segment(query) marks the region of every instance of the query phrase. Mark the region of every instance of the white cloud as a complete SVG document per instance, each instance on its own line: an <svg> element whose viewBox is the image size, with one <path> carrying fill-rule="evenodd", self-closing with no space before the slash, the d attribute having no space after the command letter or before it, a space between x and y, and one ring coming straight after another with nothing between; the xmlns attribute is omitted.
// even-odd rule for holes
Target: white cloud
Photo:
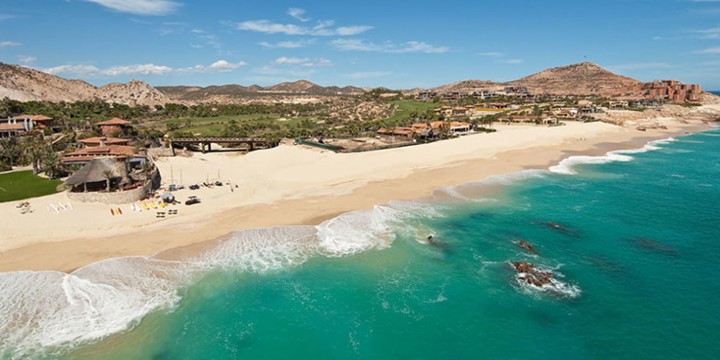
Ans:
<svg viewBox="0 0 720 360"><path fill-rule="evenodd" d="M115 66L105 69L101 71L102 74L111 76L124 75L161 75L166 74L172 72L173 68L166 66L161 66L153 64L138 64L136 65L131 65Z"/></svg>
<svg viewBox="0 0 720 360"><path fill-rule="evenodd" d="M301 35L310 36L347 36L356 35L370 30L374 27L364 25L352 26L348 26L333 28L334 21L319 21L316 25L311 27L293 24L286 24L274 23L268 20L252 20L235 24L236 29L247 31L252 31L270 34Z"/></svg>
<svg viewBox="0 0 720 360"><path fill-rule="evenodd" d="M165 75L175 73L210 72L225 72L234 70L243 66L248 65L244 62L231 63L225 60L219 60L207 66L200 64L194 66L176 69L172 67L152 64L122 65L105 68L101 68L91 65L63 65L50 68L40 69L40 70L50 74L57 75L61 74L82 77L114 76L129 75Z"/></svg>
<svg viewBox="0 0 720 360"><path fill-rule="evenodd" d="M410 41L398 44L396 44L389 42L378 44L357 39L336 39L331 42L331 44L340 50L347 51L380 52L389 53L444 53L450 50L448 47L430 45L424 42L416 41Z"/></svg>
<svg viewBox="0 0 720 360"><path fill-rule="evenodd" d="M94 66L90 65L63 65L54 67L51 68L41 69L41 71L54 75L64 74L67 75L89 77L98 75L101 71L100 69Z"/></svg>
<svg viewBox="0 0 720 360"><path fill-rule="evenodd" d="M290 41L283 41L275 43L271 43L264 41L259 43L259 45L268 48L282 48L289 49L298 48L302 48L315 43L316 42L312 39L308 40Z"/></svg>
<svg viewBox="0 0 720 360"><path fill-rule="evenodd" d="M482 52L477 54L477 55L485 57L500 57L504 56L504 54L499 52L494 51L491 51L487 52Z"/></svg>
<svg viewBox="0 0 720 360"><path fill-rule="evenodd" d="M3 41L1 42L0 43L0 48L5 47L11 47L20 46L21 44L17 42L9 41Z"/></svg>
<svg viewBox="0 0 720 360"><path fill-rule="evenodd" d="M84 1L95 3L120 12L129 13L139 15L166 15L176 10L180 5L179 3L169 0L86 0Z"/></svg>
<svg viewBox="0 0 720 360"><path fill-rule="evenodd" d="M307 22L311 20L310 18L304 16L306 12L304 9L296 8L292 8L288 9L287 14L296 19L302 22Z"/></svg>
<svg viewBox="0 0 720 360"><path fill-rule="evenodd" d="M337 35L340 36L351 36L360 34L373 29L373 26L347 26L345 27L338 27L336 30Z"/></svg>
<svg viewBox="0 0 720 360"><path fill-rule="evenodd" d="M632 63L616 65L607 67L609 71L617 72L637 70L662 69L669 68L673 66L667 63L659 62L649 62L647 63Z"/></svg>
<svg viewBox="0 0 720 360"><path fill-rule="evenodd" d="M714 47L712 48L708 48L701 50L700 50L693 52L697 54L716 55L720 55L720 47Z"/></svg>
<svg viewBox="0 0 720 360"><path fill-rule="evenodd" d="M375 78L386 77L391 75L394 73L387 71L370 71L366 72L355 72L341 75L343 76L343 77L356 80L370 78Z"/></svg>
<svg viewBox="0 0 720 360"><path fill-rule="evenodd" d="M190 67L183 68L177 69L177 72L185 73L194 72L226 72L234 70L246 65L248 64L242 61L236 63L232 63L225 60L219 60L207 66L200 64Z"/></svg>
<svg viewBox="0 0 720 360"><path fill-rule="evenodd" d="M208 69L225 72L226 71L230 71L246 65L246 63L245 62L231 63L225 60L219 60L208 66Z"/></svg>
<svg viewBox="0 0 720 360"><path fill-rule="evenodd" d="M30 65L34 63L37 59L36 57L25 55L19 55L18 57L18 61L23 65Z"/></svg>
<svg viewBox="0 0 720 360"><path fill-rule="evenodd" d="M0 21L2 21L12 19L16 17L15 15L7 14L0 14Z"/></svg>
<svg viewBox="0 0 720 360"><path fill-rule="evenodd" d="M712 28L693 31L693 33L695 33L699 35L701 40L702 39L720 39L720 27L715 27L717 28Z"/></svg>
<svg viewBox="0 0 720 360"><path fill-rule="evenodd" d="M331 61L327 59L322 58L316 59L305 58L283 57L278 57L274 62L275 64L284 65L292 65L306 67L320 67L331 66L333 65Z"/></svg>
<svg viewBox="0 0 720 360"><path fill-rule="evenodd" d="M515 65L523 63L523 60L521 59L505 59L507 60L502 60L501 63L512 65Z"/></svg>
<svg viewBox="0 0 720 360"><path fill-rule="evenodd" d="M209 47L215 49L218 55L226 54L223 50L223 44L218 40L217 36L204 30L195 28L191 30L192 35L194 36L197 42L191 44L191 48L200 48Z"/></svg>

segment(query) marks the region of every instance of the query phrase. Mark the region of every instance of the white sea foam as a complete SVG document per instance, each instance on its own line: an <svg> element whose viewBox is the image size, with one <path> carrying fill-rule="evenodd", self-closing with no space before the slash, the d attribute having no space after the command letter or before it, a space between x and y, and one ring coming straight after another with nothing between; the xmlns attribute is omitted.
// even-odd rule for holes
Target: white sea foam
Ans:
<svg viewBox="0 0 720 360"><path fill-rule="evenodd" d="M573 168L577 165L586 164L603 164L613 162L625 162L634 160L631 156L624 155L617 153L610 152L602 156L572 156L562 160L558 165L552 166L548 169L554 173L572 175L577 174L577 171Z"/></svg>
<svg viewBox="0 0 720 360"><path fill-rule="evenodd" d="M450 186L437 189L433 192L433 198L441 200L447 198L455 199L472 202L479 202L498 201L496 199L489 197L483 191L487 186L500 185L506 185L525 180L537 178L542 178L548 172L544 170L534 169L528 169L512 173L497 175L488 177L480 181L473 182L456 186Z"/></svg>
<svg viewBox="0 0 720 360"><path fill-rule="evenodd" d="M56 272L17 272L0 274L0 358L27 358L42 351L47 353L78 344L100 339L110 334L126 330L151 311L174 306L180 298L177 291L183 275L182 264L140 257L127 257L108 260L90 265L71 274Z"/></svg>
<svg viewBox="0 0 720 360"><path fill-rule="evenodd" d="M317 226L317 233L321 252L327 256L346 256L373 249L379 249L388 246L394 238L391 225L400 218L406 212L387 206L379 205L370 210L355 211L343 214L335 218L326 221Z"/></svg>
<svg viewBox="0 0 720 360"><path fill-rule="evenodd" d="M287 227L247 230L234 233L226 240L202 254L189 260L196 266L204 269L223 268L230 268L243 271L262 272L281 269L302 264L310 257L317 253L317 246L316 229L311 226L292 226Z"/></svg>
<svg viewBox="0 0 720 360"><path fill-rule="evenodd" d="M575 298L581 295L581 290L578 286L566 283L553 278L548 284L544 284L541 286L537 286L530 284L524 280L525 275L523 272L516 275L517 282L523 291L530 293L538 292L549 293L569 298Z"/></svg>
<svg viewBox="0 0 720 360"><path fill-rule="evenodd" d="M642 147L643 148L611 151L604 155L596 156L572 156L562 160L557 165L549 167L549 171L559 174L574 175L578 173L574 168L575 166L585 164L603 164L613 162L628 162L635 159L627 154L635 154L662 149L659 145L667 144L676 141L676 139L671 137L670 138L651 141Z"/></svg>

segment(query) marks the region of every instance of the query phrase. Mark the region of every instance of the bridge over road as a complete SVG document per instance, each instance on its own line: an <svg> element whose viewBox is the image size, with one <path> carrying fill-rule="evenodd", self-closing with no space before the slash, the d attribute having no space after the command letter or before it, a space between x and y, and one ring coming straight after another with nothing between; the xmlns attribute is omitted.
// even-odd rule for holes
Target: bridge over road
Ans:
<svg viewBox="0 0 720 360"><path fill-rule="evenodd" d="M175 155L174 145L182 146L193 145L197 145L204 154L207 151L211 151L211 143L222 144L247 144L250 151L257 149L263 149L275 147L279 144L280 141L261 138L237 138L215 137L192 137L190 138L170 138L170 146L173 152L173 155Z"/></svg>

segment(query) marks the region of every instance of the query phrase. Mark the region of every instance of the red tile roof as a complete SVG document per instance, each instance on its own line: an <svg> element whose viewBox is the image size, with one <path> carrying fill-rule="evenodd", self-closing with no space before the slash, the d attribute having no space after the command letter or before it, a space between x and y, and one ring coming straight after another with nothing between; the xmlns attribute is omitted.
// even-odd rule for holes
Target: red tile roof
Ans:
<svg viewBox="0 0 720 360"><path fill-rule="evenodd" d="M136 151L133 146L115 145L109 145L105 146L100 146L83 148L73 152L64 155L67 157L82 156L142 156L134 152Z"/></svg>
<svg viewBox="0 0 720 360"><path fill-rule="evenodd" d="M24 131L25 129L23 125L24 124L11 124L7 123L9 124L0 124L0 131Z"/></svg>
<svg viewBox="0 0 720 360"><path fill-rule="evenodd" d="M82 139L77 141L86 144L100 144L104 142L106 146L107 145L117 145L126 144L131 140L119 138L105 137L92 137L90 138Z"/></svg>
<svg viewBox="0 0 720 360"><path fill-rule="evenodd" d="M118 118L112 118L112 119L102 122L97 123L96 125L101 126L112 126L110 125L130 126L132 122Z"/></svg>

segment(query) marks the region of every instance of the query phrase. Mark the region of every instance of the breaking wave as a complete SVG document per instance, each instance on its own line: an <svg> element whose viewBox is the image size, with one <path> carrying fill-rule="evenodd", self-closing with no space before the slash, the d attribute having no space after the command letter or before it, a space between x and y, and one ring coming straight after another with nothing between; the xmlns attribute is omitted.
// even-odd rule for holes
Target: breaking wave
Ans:
<svg viewBox="0 0 720 360"><path fill-rule="evenodd" d="M578 173L575 169L576 165L593 164L603 164L613 162L628 162L634 160L634 158L628 154L637 154L661 149L660 145L667 144L677 140L671 137L666 139L651 141L649 142L641 148L634 149L610 151L604 155L596 156L571 156L560 161L557 165L551 166L548 170L553 173L569 175L574 175Z"/></svg>

